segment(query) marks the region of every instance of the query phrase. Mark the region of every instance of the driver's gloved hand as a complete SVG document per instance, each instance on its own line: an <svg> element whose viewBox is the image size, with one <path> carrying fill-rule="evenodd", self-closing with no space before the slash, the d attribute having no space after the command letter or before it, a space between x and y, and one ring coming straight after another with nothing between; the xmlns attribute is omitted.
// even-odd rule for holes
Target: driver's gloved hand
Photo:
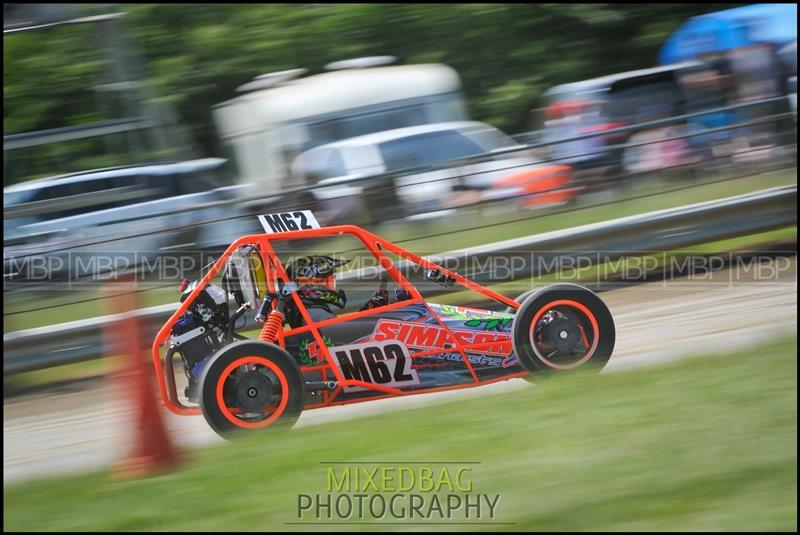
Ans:
<svg viewBox="0 0 800 535"><path fill-rule="evenodd" d="M395 288L394 292L395 294L395 302L403 301L411 299L411 294L407 291L405 289L399 288Z"/></svg>
<svg viewBox="0 0 800 535"><path fill-rule="evenodd" d="M361 309L361 311L370 309L375 308L389 304L389 295L387 290L377 290L373 295Z"/></svg>

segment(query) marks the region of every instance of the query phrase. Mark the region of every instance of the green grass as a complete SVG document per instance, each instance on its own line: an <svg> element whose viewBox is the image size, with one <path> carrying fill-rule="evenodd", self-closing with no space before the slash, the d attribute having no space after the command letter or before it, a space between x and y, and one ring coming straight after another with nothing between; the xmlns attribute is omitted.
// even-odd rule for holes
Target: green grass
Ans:
<svg viewBox="0 0 800 535"><path fill-rule="evenodd" d="M7 301L4 314L18 312L9 316L4 315L4 333L70 321L90 318L115 313L109 306L109 302L99 298L103 297L103 289L99 288L89 289L78 289L58 288L45 295L20 301ZM167 288L155 289L147 289L137 294L140 301L140 307L146 307L164 304L176 301L179 296L178 287L179 281ZM44 308L50 306L62 303L76 303L53 308ZM114 293L123 293L131 290L126 289L114 290ZM31 312L20 312L40 308L44 309ZM91 300L87 302L77 302L77 301ZM161 281L156 285L164 285Z"/></svg>
<svg viewBox="0 0 800 535"><path fill-rule="evenodd" d="M4 388L10 391L21 388L48 384L59 381L75 380L103 375L110 371L112 363L117 361L111 358L99 358L88 361L27 372L8 376L4 376Z"/></svg>
<svg viewBox="0 0 800 535"><path fill-rule="evenodd" d="M765 245L776 244L780 244L778 250L785 252L793 250L791 246L796 244L797 236L797 225L786 227L758 234L737 237L718 241L708 244L700 244L688 247L682 248L681 252L689 253L718 252L763 252L761 248Z"/></svg>
<svg viewBox="0 0 800 535"><path fill-rule="evenodd" d="M321 462L375 462L444 461L479 462L470 473L474 492L501 496L494 521L514 524L449 526L444 529L595 531L664 530L797 530L797 341L795 336L734 354L686 360L655 368L600 375L578 373L514 392L499 393L358 419L298 429L289 433L271 433L191 453L183 470L164 476L115 483L106 472L22 483L4 486L4 530L265 530L376 529L379 525L296 526L298 494L326 493L326 466ZM386 526L388 530L432 528L427 526Z"/></svg>
<svg viewBox="0 0 800 535"><path fill-rule="evenodd" d="M620 195L626 197L654 194L644 198L549 215L545 212L535 219L515 221L537 215L533 212L509 211L507 206L488 205L476 210L464 210L461 215L434 222L404 222L379 225L375 232L391 241L401 242L402 246L417 254L425 255L586 224L651 211L741 194L771 187L798 183L796 169L777 171L710 184L702 184L678 191L657 194L658 192L685 186L692 186L692 182L670 183L662 181L648 181L629 186ZM107 314L106 303L98 300L39 311L4 316L4 333L24 329ZM12 301L4 298L5 314L57 304L97 298L101 290L75 289L64 289L33 299L22 301ZM173 302L176 298L177 288L151 289L140 293L141 306L152 306ZM421 235L450 233L421 239ZM153 285L162 285L164 281L154 281ZM348 248L353 242L347 240ZM328 242L325 247L335 245ZM477 227L472 230L463 229Z"/></svg>

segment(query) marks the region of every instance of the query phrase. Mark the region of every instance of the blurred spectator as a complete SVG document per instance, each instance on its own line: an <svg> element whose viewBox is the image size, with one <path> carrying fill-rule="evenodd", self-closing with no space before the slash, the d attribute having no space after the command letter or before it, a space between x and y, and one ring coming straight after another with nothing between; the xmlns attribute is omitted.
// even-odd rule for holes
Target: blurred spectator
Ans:
<svg viewBox="0 0 800 535"><path fill-rule="evenodd" d="M543 139L551 141L601 132L605 135L549 145L548 150L551 156L574 167L576 177L590 177L597 187L604 187L617 182L634 169L643 170L673 162L683 162L686 141L671 140L662 145L645 149L628 145L644 142L654 142L680 134L682 129L644 127L644 130L629 130L613 133L620 128L674 117L685 113L685 99L679 81L679 74L694 62L624 72L557 86L546 92L551 104L546 108Z"/></svg>
<svg viewBox="0 0 800 535"><path fill-rule="evenodd" d="M731 50L728 55L736 81L738 102L745 102L758 100L781 95L781 73L782 69L774 45L767 43L762 43Z"/></svg>
<svg viewBox="0 0 800 535"><path fill-rule="evenodd" d="M599 101L566 100L553 102L545 110L545 120L543 124L542 141L553 144L547 146L548 155L555 161L551 163L566 164L572 168L575 179L580 182L585 178L590 177L597 179L612 174L616 164L616 155L606 147L612 140L608 136L598 135L581 139L572 139L577 137L600 133L621 125L621 123L612 123L602 114L607 102ZM571 141L558 142L566 139Z"/></svg>
<svg viewBox="0 0 800 535"><path fill-rule="evenodd" d="M635 133L628 140L630 146L625 151L623 159L626 174L638 174L656 171L681 165L687 156L686 139L670 139L683 135L683 128L679 126L667 126L665 127L647 129Z"/></svg>
<svg viewBox="0 0 800 535"><path fill-rule="evenodd" d="M728 52L728 56L735 81L737 103L746 103L780 96L784 93L785 83L782 66L777 55L776 47L770 43L763 43L737 48ZM749 146L764 146L781 144L777 137L777 121L751 126L744 130ZM766 104L746 108L740 112L744 121L751 121L782 111L781 104Z"/></svg>
<svg viewBox="0 0 800 535"><path fill-rule="evenodd" d="M544 124L543 141L548 142L553 142L564 139L570 139L593 133L602 122L598 102L589 102L564 101L554 103L546 109L546 119ZM602 156L603 150L601 149L600 136L591 137L553 144L550 151L551 155L563 162L578 167L589 162L593 162Z"/></svg>
<svg viewBox="0 0 800 535"><path fill-rule="evenodd" d="M680 82L686 101L685 113L690 114L711 110L713 111L687 120L687 129L689 133L722 128L732 125L740 120L737 111L714 111L734 104L733 82L728 63L721 54L703 56L703 61L681 73ZM689 147L696 159L711 162L718 160L722 155L729 154L738 131L731 129L689 137Z"/></svg>

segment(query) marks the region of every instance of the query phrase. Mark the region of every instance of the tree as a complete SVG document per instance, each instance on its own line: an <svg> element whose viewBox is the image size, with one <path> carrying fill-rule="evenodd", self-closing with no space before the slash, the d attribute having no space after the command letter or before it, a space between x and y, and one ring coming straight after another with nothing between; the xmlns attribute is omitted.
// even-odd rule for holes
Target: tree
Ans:
<svg viewBox="0 0 800 535"><path fill-rule="evenodd" d="M528 128L529 110L542 104L543 91L557 84L654 65L662 43L688 17L733 6L714 4L213 4L130 4L122 7L129 14L125 22L145 59L156 100L175 106L182 121L190 129L202 155L221 154L211 118L210 106L234 97L236 87L265 72L304 67L317 74L330 61L364 55L395 55L404 63L433 61L449 64L460 73L472 116L514 134ZM5 134L77 124L102 117L92 88L108 66L87 26L72 26L48 33L20 34L4 38Z"/></svg>

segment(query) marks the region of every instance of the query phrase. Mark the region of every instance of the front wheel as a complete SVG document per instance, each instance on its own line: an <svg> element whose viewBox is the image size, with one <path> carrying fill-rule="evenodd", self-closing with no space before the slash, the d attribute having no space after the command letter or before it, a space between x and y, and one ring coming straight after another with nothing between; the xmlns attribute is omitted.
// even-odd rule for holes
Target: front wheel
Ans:
<svg viewBox="0 0 800 535"><path fill-rule="evenodd" d="M290 428L300 415L303 405L303 389L302 376L298 366L292 357L278 346L264 342L248 340L230 344L214 355L204 371L200 383L200 405L206 421L222 438L230 438L231 434L238 431L262 429L273 424L281 424Z"/></svg>
<svg viewBox="0 0 800 535"><path fill-rule="evenodd" d="M514 350L524 368L535 377L572 370L581 367L593 367L599 371L606 365L613 351L615 340L615 326L609 309L595 293L581 286L570 284L558 284L541 289L527 296L517 312L512 329Z"/></svg>

